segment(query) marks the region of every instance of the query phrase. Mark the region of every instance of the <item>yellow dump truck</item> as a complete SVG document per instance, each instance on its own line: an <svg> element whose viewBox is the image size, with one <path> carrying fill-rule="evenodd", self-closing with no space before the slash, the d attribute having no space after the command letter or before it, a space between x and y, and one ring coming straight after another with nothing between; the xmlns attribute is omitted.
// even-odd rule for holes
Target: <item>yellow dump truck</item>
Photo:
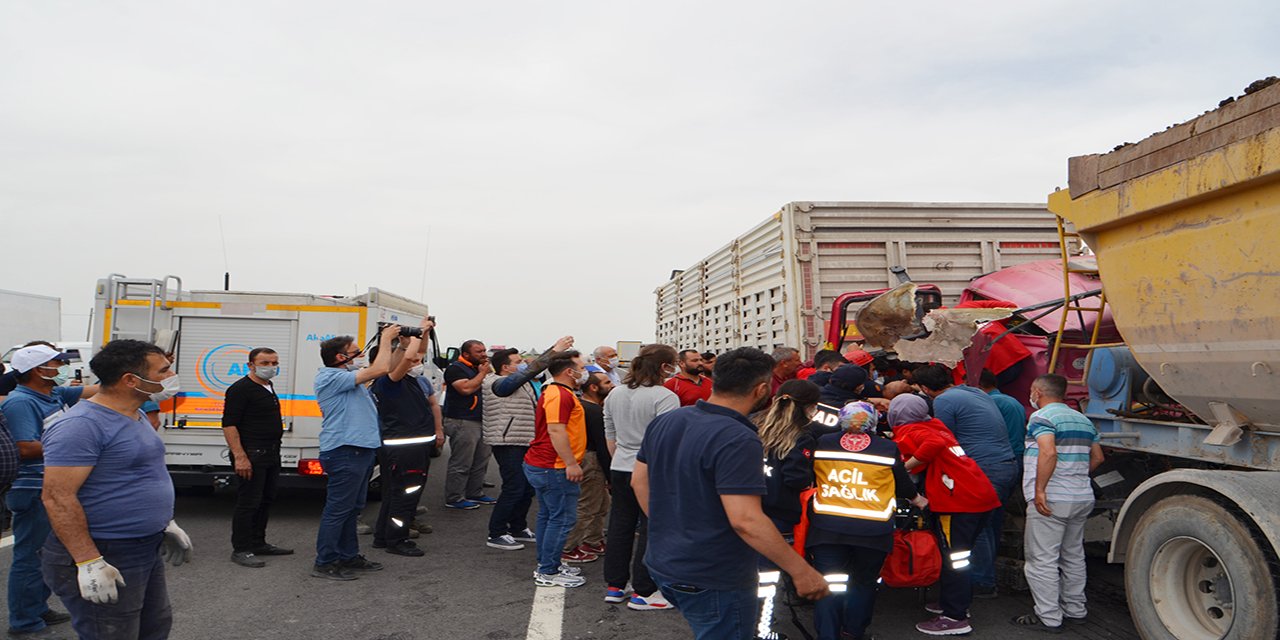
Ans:
<svg viewBox="0 0 1280 640"><path fill-rule="evenodd" d="M1280 626L1280 336L1280 84L1270 84L1196 118L1109 153L1071 158L1068 189L1051 194L1048 208L1072 224L1096 254L1104 293L1126 346L1095 349L1088 375L1089 399L1084 408L1120 461L1110 477L1097 479L1117 497L1110 561L1125 563L1126 586L1132 617L1143 638L1176 640L1276 638Z"/></svg>

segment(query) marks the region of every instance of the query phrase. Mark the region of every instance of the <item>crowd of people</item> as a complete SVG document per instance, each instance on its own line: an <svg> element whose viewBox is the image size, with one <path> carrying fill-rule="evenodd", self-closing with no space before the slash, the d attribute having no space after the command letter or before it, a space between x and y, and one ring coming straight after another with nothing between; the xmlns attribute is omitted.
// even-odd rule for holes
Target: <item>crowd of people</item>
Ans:
<svg viewBox="0 0 1280 640"><path fill-rule="evenodd" d="M487 547L504 551L535 550L532 577L537 588L585 586L580 565L603 559L604 601L639 611L679 610L698 639L780 638L772 613L785 594L814 601L813 626L819 639L868 639L882 568L893 551L895 526L904 521L928 522L941 550L942 572L920 632L931 635L969 634L971 600L997 596L995 567L1006 506L1026 501L1025 572L1036 607L1011 623L1052 633L1085 620L1083 526L1094 501L1088 474L1103 458L1090 420L1066 406L1067 381L1053 374L1036 378L1029 400L1033 413L998 390L997 376L983 371L980 388L963 384L945 365L900 363L859 350L818 352L806 363L798 350L739 348L717 354L647 344L624 366L611 346L582 354L567 335L534 357L468 339L443 372L443 394L432 386L424 361L434 320L413 327L386 326L367 352L349 335L322 341L314 388L322 416L318 454L327 482L311 576L347 582L384 567L361 552L359 534L368 529L372 548L403 557L425 554L413 539L430 531L420 502L432 458L448 449L443 508L467 512L488 508ZM89 362L98 384L69 385L67 357L45 342L17 350L0 387L0 485L14 522L14 558L9 577L9 634L18 637L49 637L51 626L66 622L83 638L166 638L172 622L163 564L181 565L192 547L189 537L172 519L174 496L154 415L179 389L169 356L150 343L119 339L103 347ZM231 563L254 569L294 550L268 543L267 526L281 468L281 405L271 381L279 372L279 355L267 345L248 352L248 373L226 390L222 425L236 482ZM371 525L361 521L367 490L376 468L383 498ZM496 497L486 494L489 459L496 462L501 482ZM49 595L57 594L68 613L49 608Z"/></svg>

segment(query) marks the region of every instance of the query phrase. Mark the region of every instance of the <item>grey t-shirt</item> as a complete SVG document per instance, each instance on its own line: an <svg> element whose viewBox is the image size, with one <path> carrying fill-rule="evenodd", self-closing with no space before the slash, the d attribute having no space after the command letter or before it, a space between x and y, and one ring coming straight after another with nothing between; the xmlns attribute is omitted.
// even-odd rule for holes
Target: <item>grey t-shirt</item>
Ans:
<svg viewBox="0 0 1280 640"><path fill-rule="evenodd" d="M616 451L612 460L611 471L633 472L636 456L648 425L658 415L679 408L679 399L673 392L662 386L631 388L624 385L613 389L606 398L604 404L605 439L616 442Z"/></svg>

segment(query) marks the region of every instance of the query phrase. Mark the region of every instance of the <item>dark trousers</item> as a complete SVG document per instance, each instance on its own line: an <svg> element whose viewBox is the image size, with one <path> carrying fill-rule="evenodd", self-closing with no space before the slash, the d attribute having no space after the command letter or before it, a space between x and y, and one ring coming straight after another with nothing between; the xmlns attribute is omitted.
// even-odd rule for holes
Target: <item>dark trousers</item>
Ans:
<svg viewBox="0 0 1280 640"><path fill-rule="evenodd" d="M267 543L265 539L270 507L276 497L279 473L281 468L279 446L263 448L246 448L245 452L251 465L251 474L248 480L238 477L237 498L232 520L232 545L235 552L247 551L251 552ZM231 459L234 467L234 455Z"/></svg>
<svg viewBox="0 0 1280 640"><path fill-rule="evenodd" d="M321 451L319 458L327 476L326 498L317 535L317 565L328 564L352 559L360 553L356 529L357 520L366 503L367 489L376 455L375 449L344 445L328 451Z"/></svg>
<svg viewBox="0 0 1280 640"><path fill-rule="evenodd" d="M647 518L643 513L630 484L632 473L612 470L611 474L610 491L612 500L609 518L604 565L604 578L608 586L624 590L629 579L635 592L642 596L652 595L658 588L644 563L644 556L647 545Z"/></svg>
<svg viewBox="0 0 1280 640"><path fill-rule="evenodd" d="M976 513L939 514L940 533L945 537L939 542L942 549L942 566L939 603L944 615L955 620L964 620L968 618L968 613L972 600L971 563L974 544L980 532L985 527L989 517L989 512Z"/></svg>
<svg viewBox="0 0 1280 640"><path fill-rule="evenodd" d="M816 631L820 640L840 640L842 632L855 639L861 639L870 625L877 591L877 584L887 553L869 548L846 545L821 544L809 547L815 569L828 578L828 582L833 585L833 594L816 602L814 617ZM847 590L843 593L838 592L836 585L847 585ZM847 580L839 579L847 575Z"/></svg>
<svg viewBox="0 0 1280 640"><path fill-rule="evenodd" d="M518 535L528 528L527 517L535 492L525 475L523 467L524 457L528 450L527 446L509 445L495 445L491 447L492 454L498 465L501 478L501 491L493 508L489 522L489 537L496 537L508 534Z"/></svg>
<svg viewBox="0 0 1280 640"><path fill-rule="evenodd" d="M125 585L117 586L119 599L116 604L94 604L80 595L78 571L74 560L56 536L49 536L42 550L42 569L44 578L72 616L72 626L79 638L87 640L161 640L168 638L172 624L172 611L167 593L164 565L159 553L163 532L142 538L113 540L94 539L94 543L106 562L120 571Z"/></svg>
<svg viewBox="0 0 1280 640"><path fill-rule="evenodd" d="M378 452L382 490L382 499L374 533L374 542L380 545L394 546L409 538L409 527L413 521L427 477L429 462L429 448L435 447L433 443L381 447Z"/></svg>

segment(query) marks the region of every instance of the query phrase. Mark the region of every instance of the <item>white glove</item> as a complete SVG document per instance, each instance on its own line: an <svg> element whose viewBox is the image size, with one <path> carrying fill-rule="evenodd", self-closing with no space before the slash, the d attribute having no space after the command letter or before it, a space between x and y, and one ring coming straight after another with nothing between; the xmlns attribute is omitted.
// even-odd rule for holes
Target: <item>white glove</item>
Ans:
<svg viewBox="0 0 1280 640"><path fill-rule="evenodd" d="M77 563L80 593L83 598L96 604L115 604L118 599L118 591L117 586L125 586L125 582L121 574L116 568L105 561L101 555L93 560L82 563Z"/></svg>
<svg viewBox="0 0 1280 640"><path fill-rule="evenodd" d="M177 525L172 519L164 531L164 538L161 550L162 561L171 562L174 567L180 566L190 558L192 545L191 540L184 530Z"/></svg>

